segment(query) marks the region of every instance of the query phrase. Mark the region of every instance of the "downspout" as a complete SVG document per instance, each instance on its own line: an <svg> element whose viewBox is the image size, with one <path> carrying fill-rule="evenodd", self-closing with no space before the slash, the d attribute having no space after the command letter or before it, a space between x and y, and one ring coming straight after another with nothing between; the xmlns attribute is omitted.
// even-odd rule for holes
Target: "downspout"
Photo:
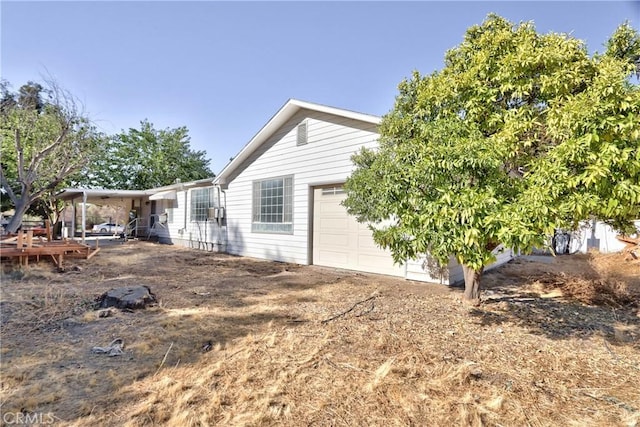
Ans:
<svg viewBox="0 0 640 427"><path fill-rule="evenodd" d="M226 202L226 191L219 187L220 193L224 194L224 205L221 204L220 207L224 209L224 217L220 221L220 229L222 237L222 242L221 246L224 248L223 252L227 254L228 236L228 225L224 225L225 221L227 221Z"/></svg>
<svg viewBox="0 0 640 427"><path fill-rule="evenodd" d="M216 247L218 252L220 251L221 245L222 220L220 217L220 212L222 211L221 206L221 199L220 194L221 190L219 186L214 184L214 186L216 193L216 201L213 206L217 209L218 214L214 220L216 225L215 236L215 242L213 239L214 236L212 236L212 249L213 251Z"/></svg>
<svg viewBox="0 0 640 427"><path fill-rule="evenodd" d="M184 208L183 223L184 221L183 230L183 238L186 239L187 227L187 217L188 211L187 207L188 195L188 189L186 189L183 185L181 188L184 192L185 197L184 204ZM189 239L189 247L191 246L190 237Z"/></svg>

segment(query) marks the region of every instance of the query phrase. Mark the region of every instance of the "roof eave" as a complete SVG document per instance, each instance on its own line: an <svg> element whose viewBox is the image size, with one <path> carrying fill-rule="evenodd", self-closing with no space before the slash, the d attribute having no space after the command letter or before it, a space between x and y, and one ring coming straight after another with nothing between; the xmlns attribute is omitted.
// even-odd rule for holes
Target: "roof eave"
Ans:
<svg viewBox="0 0 640 427"><path fill-rule="evenodd" d="M183 182L179 182L165 186L159 187L154 188L146 190L149 194L154 194L158 192L170 190L176 190L180 191L186 188L199 187L204 187L213 185L215 177L210 177L208 178L192 181Z"/></svg>
<svg viewBox="0 0 640 427"><path fill-rule="evenodd" d="M85 195L89 198L93 199L98 198L106 200L112 198L135 198L144 197L148 194L147 191L141 190L116 190L94 189L70 188L65 188L55 195L55 199L66 201L72 200Z"/></svg>

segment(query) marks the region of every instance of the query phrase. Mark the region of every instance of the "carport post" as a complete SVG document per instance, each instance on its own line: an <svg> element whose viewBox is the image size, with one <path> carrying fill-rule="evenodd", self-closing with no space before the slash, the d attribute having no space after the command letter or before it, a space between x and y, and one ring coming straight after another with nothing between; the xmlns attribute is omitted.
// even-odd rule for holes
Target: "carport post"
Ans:
<svg viewBox="0 0 640 427"><path fill-rule="evenodd" d="M75 200L77 199L73 198L72 201L72 218L71 231L71 235L67 237L73 240L75 239L75 235L77 216L77 205Z"/></svg>
<svg viewBox="0 0 640 427"><path fill-rule="evenodd" d="M85 243L86 231L86 210L87 196L86 191L83 191L83 195L82 214L82 235L81 233L82 238L81 242L84 244Z"/></svg>

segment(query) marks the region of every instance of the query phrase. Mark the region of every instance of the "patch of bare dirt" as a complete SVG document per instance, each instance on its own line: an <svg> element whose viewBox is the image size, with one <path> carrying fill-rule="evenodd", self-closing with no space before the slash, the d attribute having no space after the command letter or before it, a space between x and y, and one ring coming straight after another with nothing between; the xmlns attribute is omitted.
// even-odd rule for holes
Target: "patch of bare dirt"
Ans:
<svg viewBox="0 0 640 427"><path fill-rule="evenodd" d="M57 273L45 262L24 273L4 273L0 293L0 319L2 327L0 396L5 425L14 413L52 415L59 425L93 426L194 425L537 425L637 425L640 421L640 318L635 304L640 286L636 267L606 255L521 258L484 276L485 300L479 309L469 310L459 302L460 289L332 269L263 261L140 242L104 247L92 260L76 262L82 270ZM137 311L110 310L105 316L91 307L95 298L109 289L128 285L148 285L159 299L157 306ZM578 297L599 284L616 283L631 296L631 302L587 300ZM112 357L91 352L91 347L107 345L118 337L124 341L124 355ZM570 281L579 282L580 292L566 290Z"/></svg>

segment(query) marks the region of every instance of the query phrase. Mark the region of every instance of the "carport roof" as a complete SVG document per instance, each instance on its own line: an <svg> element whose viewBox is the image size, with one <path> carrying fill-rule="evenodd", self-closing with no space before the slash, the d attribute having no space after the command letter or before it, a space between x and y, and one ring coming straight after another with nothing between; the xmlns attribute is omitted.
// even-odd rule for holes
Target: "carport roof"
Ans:
<svg viewBox="0 0 640 427"><path fill-rule="evenodd" d="M93 189L88 189L66 188L56 195L56 199L68 201L78 198L82 198L85 193L88 200L97 201L105 201L109 199L118 199L129 198L131 199L145 197L153 193L153 191L145 190L115 190Z"/></svg>
<svg viewBox="0 0 640 427"><path fill-rule="evenodd" d="M125 198L132 199L156 195L150 199L164 199L171 198L175 199L174 195L176 191L183 191L192 188L213 186L214 177L186 182L178 182L170 185L144 190L121 190L99 189L68 188L64 189L56 195L56 199L66 201L82 198L85 193L87 197L87 201L96 202L104 201L110 199L121 199Z"/></svg>

